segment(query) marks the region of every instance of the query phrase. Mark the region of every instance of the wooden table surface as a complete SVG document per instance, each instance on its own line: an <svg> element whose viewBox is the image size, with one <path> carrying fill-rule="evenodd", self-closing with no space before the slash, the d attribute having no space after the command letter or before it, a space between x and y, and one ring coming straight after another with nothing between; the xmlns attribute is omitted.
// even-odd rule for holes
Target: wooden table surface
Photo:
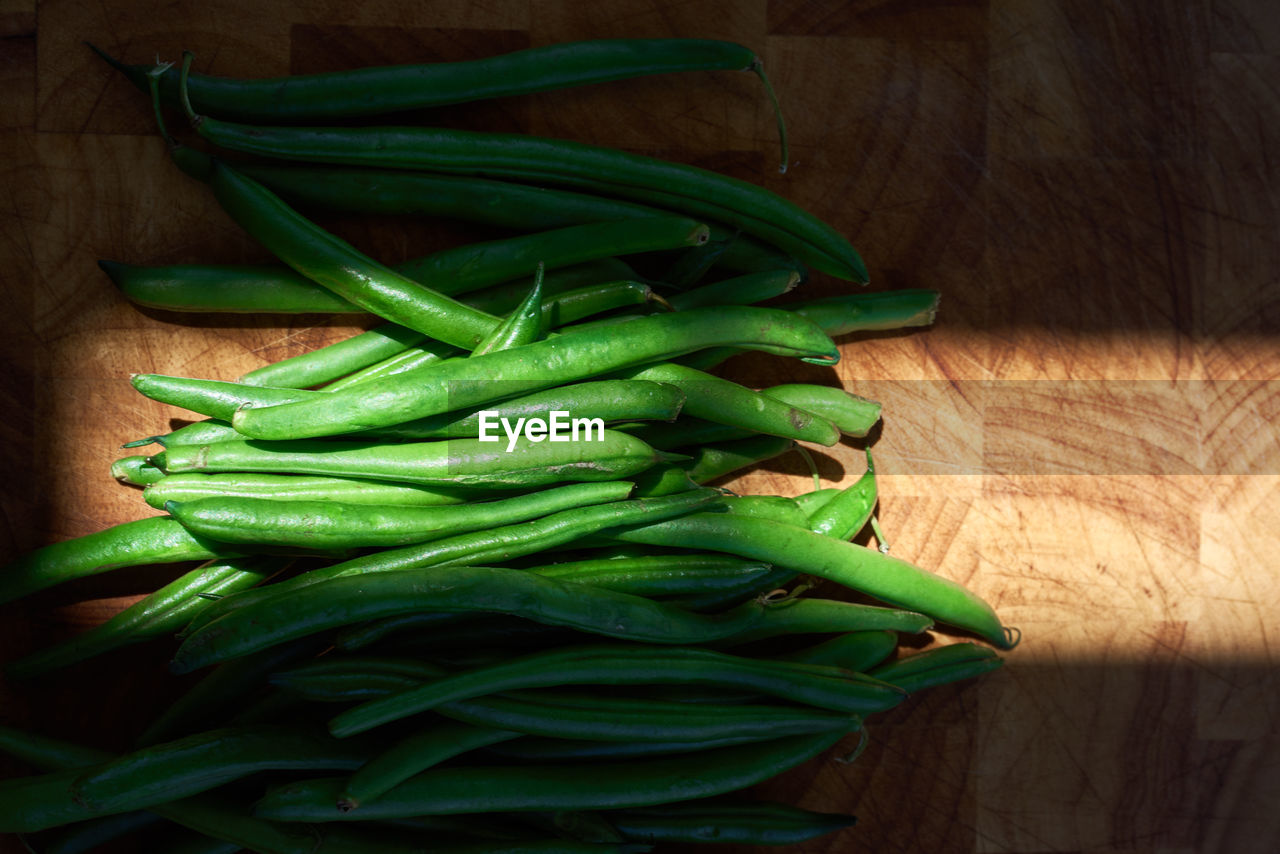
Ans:
<svg viewBox="0 0 1280 854"><path fill-rule="evenodd" d="M8 555L150 513L133 490L112 482L106 468L123 441L159 431L180 412L138 397L128 386L132 371L227 378L351 333L351 324L327 319L193 319L131 307L94 265L99 257L139 263L252 261L266 256L199 187L168 163L141 96L89 54L85 38L135 63L194 49L200 71L254 77L423 59L460 59L588 36L698 36L738 40L762 54L791 122L792 168L780 177L770 115L753 77L728 73L687 75L438 110L439 123L568 137L698 164L766 185L835 224L863 251L876 288L936 287L944 296L937 324L926 331L845 338L835 372L755 358L728 365L730 375L759 386L792 379L834 383L883 402L881 520L896 554L972 586L1026 637L1002 671L971 685L924 694L871 727L868 750L853 766L815 761L764 788L810 808L855 811L860 825L799 851L1175 854L1280 851L1280 714L1275 613L1280 605L1280 456L1275 427L1280 349L1280 93L1280 22L1269 0L1176 0L1114 5L1087 0L601 1L534 0L326 3L0 0L0 202L3 506L0 551ZM141 725L147 704L177 689L159 676L171 645L159 644L73 668L63 679L0 686L0 720L120 748ZM3 608L0 657L8 661L101 620L172 574L165 568L103 576ZM323 221L386 262L482 235L439 222L342 217ZM786 463L744 477L739 488L792 494L806 488L798 464ZM849 443L831 450L822 470L833 482L859 474L858 449ZM839 293L850 285L816 274L807 293Z"/></svg>

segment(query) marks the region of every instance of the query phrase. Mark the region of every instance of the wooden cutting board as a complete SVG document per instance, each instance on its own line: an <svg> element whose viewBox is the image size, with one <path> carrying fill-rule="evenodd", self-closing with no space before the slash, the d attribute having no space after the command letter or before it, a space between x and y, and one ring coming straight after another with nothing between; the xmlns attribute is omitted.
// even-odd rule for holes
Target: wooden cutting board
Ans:
<svg viewBox="0 0 1280 854"><path fill-rule="evenodd" d="M734 39L759 51L784 104L792 138L790 169L779 176L772 117L753 77L726 73L669 77L438 110L433 122L566 137L689 162L763 184L835 224L864 252L876 289L936 287L943 309L931 330L843 338L841 364L831 371L754 357L727 365L729 376L759 386L785 381L837 382L886 406L875 450L882 476L880 519L896 554L974 587L1025 637L1003 670L974 684L923 694L870 726L867 751L852 766L818 760L767 785L763 793L818 809L856 812L858 827L797 849L809 851L1173 854L1280 851L1276 611L1280 603L1280 455L1276 434L1280 301L1278 20L1265 0L1157 2L1124 8L1078 0L637 3L633 0L311 4L219 0L197 4L0 0L0 151L3 155L0 438L5 487L0 543L6 556L148 514L135 491L112 482L106 468L123 441L163 430L180 412L138 397L128 386L133 371L226 378L348 335L358 327L340 319L195 319L130 307L94 265L100 257L136 263L233 262L266 258L199 187L167 163L142 96L89 54L84 38L135 63L194 50L199 71L256 77L428 59L460 59L589 36L692 36ZM119 748L145 723L145 709L181 688L161 675L170 646L158 644L74 668L63 679L0 686L1 720ZM170 576L164 568L99 577L3 609L0 658L11 660L98 622ZM331 216L324 223L386 262L483 236L479 230L438 222ZM801 463L786 459L741 479L735 489L793 494L808 487ZM859 475L861 450L847 443L819 458L829 485ZM839 294L850 285L815 274L806 295Z"/></svg>

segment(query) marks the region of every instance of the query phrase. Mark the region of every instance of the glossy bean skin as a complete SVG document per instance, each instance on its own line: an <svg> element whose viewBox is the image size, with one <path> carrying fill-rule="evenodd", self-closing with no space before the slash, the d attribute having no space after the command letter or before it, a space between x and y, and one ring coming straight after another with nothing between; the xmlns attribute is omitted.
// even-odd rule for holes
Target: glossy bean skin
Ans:
<svg viewBox="0 0 1280 854"><path fill-rule="evenodd" d="M352 477L408 483L464 487L528 488L566 481L609 481L640 472L659 461L659 454L639 440L607 428L591 441L536 442L525 439L509 452L501 439L456 439L391 445L368 442L328 440L301 440L274 442L232 441L208 445L171 447L152 457L153 463L169 473L199 472L260 472Z"/></svg>
<svg viewBox="0 0 1280 854"><path fill-rule="evenodd" d="M498 326L498 318L472 308L399 273L366 256L341 239L309 221L260 184L216 159L209 181L215 197L227 214L289 267L367 311L435 339L469 350Z"/></svg>
<svg viewBox="0 0 1280 854"><path fill-rule="evenodd" d="M451 360L291 404L241 410L232 419L237 431L263 439L304 438L373 428L487 403L495 393L490 387L497 380L508 396L590 378L637 363L661 360L678 354L735 340L754 349L794 356L824 364L834 364L839 355L823 332L801 320L798 324L789 313L750 307L728 306L640 318L613 326L607 336L585 332L566 334L522 347L470 359Z"/></svg>
<svg viewBox="0 0 1280 854"><path fill-rule="evenodd" d="M61 643L36 652L9 665L6 671L12 676L23 678L46 672L128 645L176 632L188 623L193 616L212 602L204 596L220 597L255 586L285 564L280 558L235 558L212 562L189 572L114 615L106 621Z"/></svg>
<svg viewBox="0 0 1280 854"><path fill-rule="evenodd" d="M61 583L123 567L219 558L242 554L243 550L210 541L190 534L175 520L165 517L151 517L114 526L89 535L48 545L20 557L8 565L0 576L0 603L11 601Z"/></svg>
<svg viewBox="0 0 1280 854"><path fill-rule="evenodd" d="M797 844L853 826L857 820L852 815L819 813L780 803L755 801L732 804L680 803L627 811L607 811L605 819L629 840L652 843L710 843L748 845L790 845Z"/></svg>
<svg viewBox="0 0 1280 854"><path fill-rule="evenodd" d="M718 491L706 489L663 498L635 499L556 513L527 523L460 535L424 544L386 550L317 569L262 590L248 591L220 600L197 617L188 628L188 634L228 612L276 598L291 597L303 588L333 578L350 577L431 567L499 563L565 545L609 527L641 521L667 518L689 512L720 497Z"/></svg>
<svg viewBox="0 0 1280 854"><path fill-rule="evenodd" d="M594 765L592 778L585 781L577 767L543 765L432 769L401 784L357 812L342 814L333 806L345 781L342 777L286 785L272 789L256 806L255 815L281 821L328 821L349 818L392 818L401 816L539 809L582 809L617 808L704 797L744 789L810 759L834 745L844 733L795 737L667 759Z"/></svg>
<svg viewBox="0 0 1280 854"><path fill-rule="evenodd" d="M197 501L208 498L246 498L285 501L324 501L404 506L441 506L462 504L486 493L457 487L399 483L364 479L284 474L187 472L171 475L143 490L144 500L152 507L162 510L168 501Z"/></svg>
<svg viewBox="0 0 1280 854"><path fill-rule="evenodd" d="M164 472L152 464L145 455L132 455L113 461L111 468L111 476L122 482L137 486L146 486L160 481L165 477Z"/></svg>
<svg viewBox="0 0 1280 854"><path fill-rule="evenodd" d="M190 74L186 83L194 108L219 116L249 121L298 121L366 116L589 85L651 75L711 70L758 71L759 60L750 49L732 42L706 39L603 39L557 43L476 59L408 65L374 66L354 70L272 78L246 79ZM150 90L147 76L153 65L124 65L96 48L91 48L144 92ZM171 67L159 77L159 90L168 105L179 104L180 74Z"/></svg>
<svg viewBox="0 0 1280 854"><path fill-rule="evenodd" d="M844 435L864 438L880 418L881 405L838 388L802 383L780 385L761 390L760 394L822 417L832 421Z"/></svg>
<svg viewBox="0 0 1280 854"><path fill-rule="evenodd" d="M682 390L687 398L683 411L687 415L753 432L834 446L840 439L840 430L833 422L812 412L791 405L775 397L762 394L738 384L674 362L627 370L623 373L627 378L666 383Z"/></svg>
<svg viewBox="0 0 1280 854"><path fill-rule="evenodd" d="M619 541L682 548L697 547L765 561L803 573L819 576L904 608L927 614L939 621L974 632L997 648L1010 649L1015 641L986 602L957 583L888 555L810 531L767 520L708 513L694 513L682 518L613 534Z"/></svg>
<svg viewBox="0 0 1280 854"><path fill-rule="evenodd" d="M393 323L387 323L307 354L280 360L249 372L239 378L239 382L243 384L291 388L306 388L335 380L351 372L391 357L424 340L424 334Z"/></svg>
<svg viewBox="0 0 1280 854"><path fill-rule="evenodd" d="M549 184L614 196L724 222L788 252L814 268L842 278L867 282L866 267L851 245L835 230L790 202L754 184L693 167L571 141L522 135L425 128L297 128L240 125L196 115L193 119L199 134L214 145L244 153L320 163L411 169Z"/></svg>
<svg viewBox="0 0 1280 854"><path fill-rule="evenodd" d="M509 498L455 505L419 507L356 504L328 501L305 502L247 498L210 498L189 502L168 501L164 508L190 531L219 542L289 546L322 550L406 545L501 525L515 524L552 513L589 505L626 499L632 484L622 481L572 485Z"/></svg>
<svg viewBox="0 0 1280 854"><path fill-rule="evenodd" d="M806 527L814 531L842 540L849 540L865 527L873 515L878 499L878 491L871 451L866 449L867 470L856 482L825 503L808 516Z"/></svg>
<svg viewBox="0 0 1280 854"><path fill-rule="evenodd" d="M515 614L540 622L618 638L662 644L689 644L794 631L793 617L803 621L805 631L838 631L856 628L899 628L918 631L930 625L928 619L916 613L816 600L776 610L764 604L749 603L724 616L693 614L640 597L558 581L515 570L470 566L445 569L431 568L340 576L270 591L237 608L224 608L188 635L172 663L176 672L184 672L298 638L358 622L428 609L452 612L498 612Z"/></svg>

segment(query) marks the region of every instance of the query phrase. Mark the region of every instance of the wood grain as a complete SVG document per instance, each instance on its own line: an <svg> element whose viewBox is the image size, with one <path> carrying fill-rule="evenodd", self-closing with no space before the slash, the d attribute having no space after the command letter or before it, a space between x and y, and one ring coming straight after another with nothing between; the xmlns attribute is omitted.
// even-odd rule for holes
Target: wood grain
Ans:
<svg viewBox="0 0 1280 854"><path fill-rule="evenodd" d="M663 0L305 3L0 0L0 359L1 558L152 512L106 473L121 442L160 430L185 413L137 397L127 380L137 370L226 378L346 336L364 324L318 317L209 319L140 311L125 303L94 264L100 257L139 263L263 260L267 255L166 159L143 98L82 47L86 38L132 62L194 49L201 71L259 77L419 59L461 59L574 38L671 35L737 39L762 55L791 121L791 168L780 176L772 117L753 76L727 73L661 78L442 109L422 118L446 124L564 136L697 164L765 185L835 224L864 252L876 288L935 287L944 295L937 325L919 332L845 337L835 370L752 356L729 362L727 375L760 385L796 380L838 384L886 404L874 450L882 476L880 517L896 554L972 586L1025 634L1005 669L978 682L919 696L871 726L868 749L854 765L815 761L760 788L761 795L859 815L857 827L795 850L1017 854L1249 854L1280 850L1280 648L1272 617L1280 606L1280 441L1280 173L1280 20L1267 0L1160 0L1134 5L1078 0ZM62 679L0 684L0 719L121 749L144 724L141 712L190 684L164 676L168 642L73 667ZM86 580L2 609L0 645L5 662L91 626L173 575L150 567ZM385 262L488 236L484 230L444 222L315 214L326 225ZM810 482L803 462L791 455L738 479L743 491L798 493ZM829 482L848 482L862 471L861 442L844 442L818 459ZM813 296L844 292L849 285L818 274L805 286ZM27 770L0 758L5 775ZM0 852L23 850L8 836Z"/></svg>

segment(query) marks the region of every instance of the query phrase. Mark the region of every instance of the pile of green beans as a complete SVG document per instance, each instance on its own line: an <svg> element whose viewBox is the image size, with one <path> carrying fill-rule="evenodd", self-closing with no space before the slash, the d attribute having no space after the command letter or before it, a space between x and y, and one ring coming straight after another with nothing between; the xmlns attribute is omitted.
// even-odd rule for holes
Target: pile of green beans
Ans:
<svg viewBox="0 0 1280 854"><path fill-rule="evenodd" d="M851 827L854 818L733 795L863 736L867 720L925 690L994 671L1017 637L981 598L952 580L884 553L874 463L848 485L794 496L733 494L717 484L796 448L870 443L882 407L837 387L800 382L757 389L707 373L723 359L748 350L828 367L840 358L834 336L931 324L939 295L921 289L778 302L814 271L865 284L868 272L854 248L828 224L764 188L692 167L563 140L417 127L298 126L669 72L753 70L772 93L755 54L735 43L688 39L628 39L550 45L486 59L262 81L192 75L189 53L179 67L109 63L150 96L167 150L278 263L252 266L100 264L125 297L146 308L190 312L371 315L379 324L349 339L230 377L133 376L138 393L203 417L182 428L125 440L111 475L139 489L152 514L21 556L0 573L0 604L120 567L173 563L172 581L84 634L6 664L13 678L36 677L144 640L172 644L171 673L200 676L176 702L154 710L134 747L112 754L0 725L0 748L38 773L0 782L0 833L24 833L30 850L69 854L140 833L139 850L332 854L438 852L635 852L666 844L791 845ZM446 217L520 231L391 267L359 251L296 207ZM179 109L214 152L191 150L169 135L164 112ZM936 629L975 636L904 653L898 638ZM848 602L846 588L877 603Z"/></svg>

